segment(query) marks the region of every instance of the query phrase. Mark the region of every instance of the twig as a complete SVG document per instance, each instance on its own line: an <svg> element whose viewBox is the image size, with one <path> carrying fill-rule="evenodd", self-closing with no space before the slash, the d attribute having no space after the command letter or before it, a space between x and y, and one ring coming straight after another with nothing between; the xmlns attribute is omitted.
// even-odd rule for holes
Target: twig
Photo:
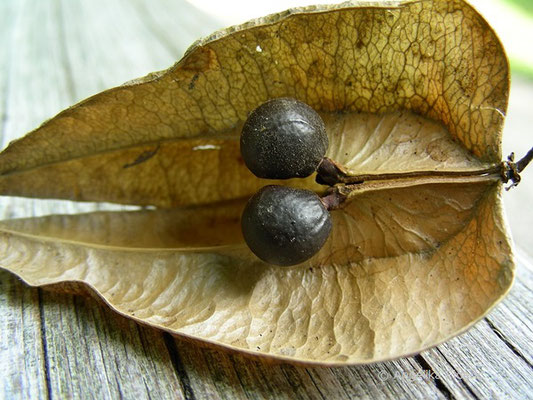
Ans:
<svg viewBox="0 0 533 400"><path fill-rule="evenodd" d="M525 156L516 163L516 167L518 172L522 172L533 159L533 148L531 148Z"/></svg>

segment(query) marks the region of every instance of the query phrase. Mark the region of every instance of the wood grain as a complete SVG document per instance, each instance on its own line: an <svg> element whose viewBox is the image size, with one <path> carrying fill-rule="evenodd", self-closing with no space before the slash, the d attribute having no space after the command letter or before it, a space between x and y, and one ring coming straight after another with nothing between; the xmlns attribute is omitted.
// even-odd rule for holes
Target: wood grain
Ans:
<svg viewBox="0 0 533 400"><path fill-rule="evenodd" d="M190 399L259 399L263 398L304 399L365 398L371 399L532 398L533 354L531 311L532 270L526 254L518 258L518 278L509 296L483 321L467 333L421 355L386 363L346 368L305 368L279 364L273 365L216 349L207 349L172 337L168 334L138 325L113 313L93 299L29 288L7 273L0 273L0 398L15 398ZM222 27L217 21L198 12L184 1L147 2L143 1L25 1L8 0L0 2L0 127L3 146L69 105L100 90L171 65L197 37ZM112 206L11 198L1 198L1 218L87 211Z"/></svg>

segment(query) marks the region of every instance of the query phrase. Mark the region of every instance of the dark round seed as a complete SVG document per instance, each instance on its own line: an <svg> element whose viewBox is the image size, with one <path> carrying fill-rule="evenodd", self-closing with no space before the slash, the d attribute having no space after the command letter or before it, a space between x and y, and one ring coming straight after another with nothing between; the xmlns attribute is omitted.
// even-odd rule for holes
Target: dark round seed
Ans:
<svg viewBox="0 0 533 400"><path fill-rule="evenodd" d="M243 127L240 142L241 153L245 163L252 173L261 178L276 179L285 179L297 177L307 177L313 173L324 156L328 147L328 139L323 120L313 109L303 102L290 98L276 98L263 103L250 114Z"/></svg>
<svg viewBox="0 0 533 400"><path fill-rule="evenodd" d="M267 263L283 266L288 266L298 264L308 259L318 252L327 240L332 227L331 217L328 211L321 201L318 195L311 191L298 189L283 186L272 185L264 187L251 198L245 207L242 217L242 230L245 241L254 254Z"/></svg>

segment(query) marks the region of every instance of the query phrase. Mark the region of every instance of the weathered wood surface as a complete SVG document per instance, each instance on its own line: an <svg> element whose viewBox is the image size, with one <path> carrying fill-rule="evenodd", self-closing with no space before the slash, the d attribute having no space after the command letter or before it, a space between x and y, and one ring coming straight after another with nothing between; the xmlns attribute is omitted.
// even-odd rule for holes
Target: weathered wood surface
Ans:
<svg viewBox="0 0 533 400"><path fill-rule="evenodd" d="M330 369L271 365L219 350L201 348L150 328L140 326L113 313L92 299L28 288L7 272L0 272L0 398L128 398L242 399L270 398L305 399L366 398L373 399L514 398L518 399L533 398L533 324L531 320L533 276L530 254L519 250L517 280L509 296L486 318L467 333L436 348L410 358L367 366ZM220 27L218 22L195 11L184 1L59 1L2 0L0 4L0 121L2 147L69 105L103 89L168 66L198 37ZM3 198L0 202L1 218L85 211L106 206L55 201ZM528 206L533 198L532 178L512 193L510 214L513 231L520 232L532 225ZM526 144L530 125L519 125L520 114L529 117L521 102L516 101L516 113L512 118L513 132L506 132L506 138ZM530 250L531 237L517 235L518 246ZM529 92L522 89L522 95L531 96L533 85L529 84Z"/></svg>

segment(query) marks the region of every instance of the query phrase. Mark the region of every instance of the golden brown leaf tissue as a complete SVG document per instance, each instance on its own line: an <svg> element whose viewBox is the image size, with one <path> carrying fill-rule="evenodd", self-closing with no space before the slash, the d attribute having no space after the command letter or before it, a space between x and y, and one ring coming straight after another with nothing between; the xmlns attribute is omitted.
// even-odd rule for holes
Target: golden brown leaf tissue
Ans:
<svg viewBox="0 0 533 400"><path fill-rule="evenodd" d="M513 261L501 209L500 181L465 182L413 180L401 185L391 184L354 193L341 209L333 211L334 230L323 249L307 263L283 269L260 262L245 246L240 231L240 213L247 198L270 181L258 179L247 170L239 154L239 131L248 113L265 100L286 95L305 101L324 116L330 142L328 154L355 174L442 171L466 172L489 167L501 159L501 134L509 90L509 66L499 40L481 16L462 0L425 0L376 3L353 2L331 7L313 7L274 15L222 31L195 44L171 69L98 94L69 108L0 153L0 194L158 206L154 210L107 212L5 221L0 224L0 265L32 285L45 286L75 281L84 283L117 312L175 334L261 356L307 364L340 365L375 362L414 353L459 334L485 315L509 290L513 277ZM310 179L281 182L322 192L324 188Z"/></svg>

